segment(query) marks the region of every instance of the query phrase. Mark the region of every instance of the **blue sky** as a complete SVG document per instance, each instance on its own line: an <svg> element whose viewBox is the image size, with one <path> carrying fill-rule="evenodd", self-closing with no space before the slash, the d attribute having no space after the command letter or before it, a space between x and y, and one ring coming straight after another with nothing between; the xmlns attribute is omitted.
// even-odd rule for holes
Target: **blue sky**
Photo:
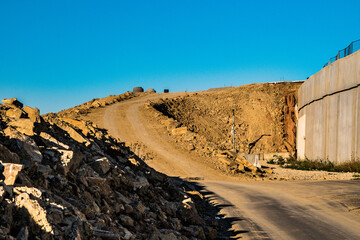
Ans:
<svg viewBox="0 0 360 240"><path fill-rule="evenodd" d="M204 90L212 87L235 86L256 82L303 80L320 70L324 63L352 41L360 38L360 1L244 1L158 0L146 1L135 0L123 1L80 1L66 0L58 1L0 0L0 98L16 97L27 105L40 108L41 113L54 112L80 104L93 98L122 93L135 87L154 88L158 91L168 88L172 91L185 91Z"/></svg>

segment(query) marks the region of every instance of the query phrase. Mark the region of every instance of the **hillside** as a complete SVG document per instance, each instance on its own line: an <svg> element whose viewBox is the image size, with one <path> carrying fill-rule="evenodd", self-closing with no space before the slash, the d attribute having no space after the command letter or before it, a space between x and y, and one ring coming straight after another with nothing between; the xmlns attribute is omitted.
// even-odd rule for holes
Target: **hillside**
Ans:
<svg viewBox="0 0 360 240"><path fill-rule="evenodd" d="M235 147L238 152L246 154L253 153L261 153L294 152L296 140L296 115L295 117L296 93L302 82L284 82L277 83L251 84L232 88L218 89L191 94L172 99L165 99L151 104L156 109L165 115L174 119L189 130L205 138L207 144L219 150L228 150L232 149L232 139L231 132L233 121L233 109L235 112L235 129L236 133L235 140L236 144Z"/></svg>

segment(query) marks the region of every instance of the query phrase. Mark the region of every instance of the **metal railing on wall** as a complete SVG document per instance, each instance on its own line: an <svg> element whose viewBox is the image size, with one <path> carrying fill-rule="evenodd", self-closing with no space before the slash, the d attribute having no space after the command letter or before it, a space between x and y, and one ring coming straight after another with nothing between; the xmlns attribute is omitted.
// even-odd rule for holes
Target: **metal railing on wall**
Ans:
<svg viewBox="0 0 360 240"><path fill-rule="evenodd" d="M353 41L350 45L343 49L339 51L337 55L336 56L329 59L329 61L322 67L325 67L329 65L337 60L347 56L359 50L360 50L360 40L356 40L358 41Z"/></svg>

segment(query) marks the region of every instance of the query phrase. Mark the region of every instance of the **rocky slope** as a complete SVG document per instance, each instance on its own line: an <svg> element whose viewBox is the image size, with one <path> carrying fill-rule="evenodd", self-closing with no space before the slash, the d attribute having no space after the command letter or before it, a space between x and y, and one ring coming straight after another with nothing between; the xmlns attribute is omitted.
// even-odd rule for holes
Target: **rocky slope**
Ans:
<svg viewBox="0 0 360 240"><path fill-rule="evenodd" d="M201 205L201 194L191 190L191 186L179 180L175 181L149 167L145 163L120 141L109 136L105 130L97 128L92 122L62 117L62 114L48 114L42 117L38 109L24 106L15 99L5 99L0 107L0 239L155 239L215 239L217 234L214 227L219 223ZM79 108L70 110L76 115Z"/></svg>
<svg viewBox="0 0 360 240"><path fill-rule="evenodd" d="M130 99L137 95L138 94L133 94L132 92L128 91L128 92L118 95L109 95L108 97L102 98L96 98L77 106L67 109L61 111L57 113L58 116L75 118L82 114L87 114L90 110L95 108L104 107L111 104L125 100Z"/></svg>
<svg viewBox="0 0 360 240"><path fill-rule="evenodd" d="M231 132L233 121L233 109L235 112L235 128L236 134L235 139L237 151L245 154L258 153L295 152L296 128L296 117L295 113L296 97L296 91L303 82L284 82L278 83L251 84L232 88L219 89L212 91L207 91L180 97L173 99L164 99L161 101L150 104L163 114L177 121L178 124L199 135L210 145L214 145L219 150L227 150L232 149L232 137Z"/></svg>

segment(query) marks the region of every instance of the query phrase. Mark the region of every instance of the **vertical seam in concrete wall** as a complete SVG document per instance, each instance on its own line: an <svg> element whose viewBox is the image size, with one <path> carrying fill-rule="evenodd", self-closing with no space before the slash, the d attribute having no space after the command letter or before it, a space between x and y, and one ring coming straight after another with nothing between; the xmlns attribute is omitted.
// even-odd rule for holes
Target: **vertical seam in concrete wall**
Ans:
<svg viewBox="0 0 360 240"><path fill-rule="evenodd" d="M337 112L336 117L336 130L335 128L336 134L336 138L335 136L336 141L335 156L335 163L336 163L340 162L338 160L338 148L339 142L338 144L339 138L338 139L339 132L338 134L339 128L339 120L340 106L339 108L340 104L340 95L337 95L336 108Z"/></svg>
<svg viewBox="0 0 360 240"><path fill-rule="evenodd" d="M354 94L354 106L353 123L354 129L353 134L352 138L353 137L352 141L353 145L352 148L353 152L352 155L353 153L352 159L353 157L355 161L357 158L358 135L357 137L358 129L358 125L359 125L357 121L358 115L358 107L359 102L358 101L359 89L356 89L356 91Z"/></svg>
<svg viewBox="0 0 360 240"><path fill-rule="evenodd" d="M324 99L325 104L324 102L323 104L324 110L323 114L324 116L324 120L323 137L323 152L322 156L325 156L325 158L324 160L328 158L327 153L327 142L328 142L327 138L328 122L327 112L328 106L328 99Z"/></svg>

